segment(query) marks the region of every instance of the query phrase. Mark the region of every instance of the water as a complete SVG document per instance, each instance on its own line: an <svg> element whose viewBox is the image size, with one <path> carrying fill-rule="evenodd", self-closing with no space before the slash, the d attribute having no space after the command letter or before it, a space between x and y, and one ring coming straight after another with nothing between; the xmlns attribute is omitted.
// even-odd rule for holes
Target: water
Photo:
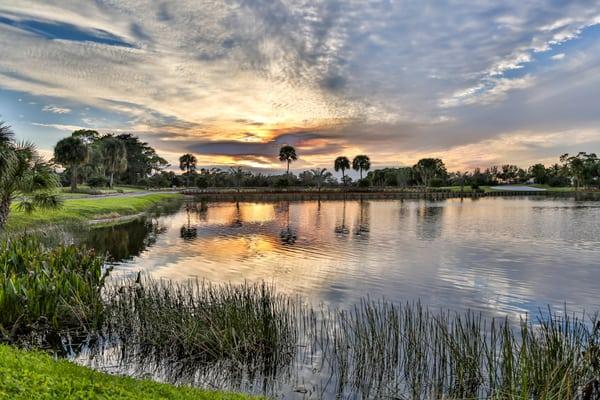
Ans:
<svg viewBox="0 0 600 400"><path fill-rule="evenodd" d="M283 201L259 203L240 202L192 203L172 215L132 222L118 227L96 229L84 240L91 246L110 253L115 259L114 275L129 274L143 271L156 277L183 280L193 277L219 282L265 281L274 284L278 291L299 295L313 303L347 307L357 303L363 296L380 297L397 302L420 300L431 308L474 309L486 314L516 316L535 312L547 306L577 310L600 310L600 291L597 284L600 274L600 202L540 197L508 197L473 199L449 199L441 201L413 200Z"/></svg>
<svg viewBox="0 0 600 400"><path fill-rule="evenodd" d="M350 309L366 296L375 299L384 298L395 303L420 301L425 307L456 311L475 310L486 316L507 316L514 321L525 314L536 314L549 305L557 310L596 312L600 310L600 292L597 284L600 277L600 202L535 197L429 200L354 200L251 202L191 202L173 214L137 220L120 226L94 229L81 238L83 242L112 256L113 276L133 275L142 271L154 277L183 281L196 277L218 283L265 282L273 284L277 291L299 296L308 303ZM111 342L101 353L80 353L76 361L99 369L171 382L268 395L275 398L298 399L319 398L378 398L374 388L381 387L368 380L359 386L363 393L338 376L340 366L324 355L327 349L307 341L298 347L294 362L275 373L263 374L258 371L225 364L194 366L183 376L172 368L186 360L165 360L157 365L127 355L128 351ZM404 385L399 369L386 385Z"/></svg>

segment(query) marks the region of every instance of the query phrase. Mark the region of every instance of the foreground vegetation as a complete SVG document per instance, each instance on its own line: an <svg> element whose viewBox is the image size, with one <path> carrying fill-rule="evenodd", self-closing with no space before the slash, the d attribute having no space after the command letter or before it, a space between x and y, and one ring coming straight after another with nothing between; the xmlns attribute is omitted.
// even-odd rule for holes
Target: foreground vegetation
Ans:
<svg viewBox="0 0 600 400"><path fill-rule="evenodd" d="M103 260L88 251L71 246L46 249L33 239L23 238L4 244L1 249L0 323L1 341L8 342L78 351L76 338L86 338L84 348L99 360L106 345L110 354L117 355L124 372L166 371L162 376L174 381L214 367L221 383L252 376L277 381L287 379L283 372L308 359L314 374L329 377L326 392L343 397L358 394L364 398L464 399L469 398L509 399L565 399L592 400L600 397L600 320L597 315L578 317L541 311L535 320L527 319L516 323L505 319L490 319L474 313L432 312L418 303L402 305L367 299L350 310L326 308L316 309L295 298L275 293L274 289L263 284L216 285L195 281L180 283L153 280L142 277L105 282L102 267ZM23 374L11 366L4 375ZM59 386L56 390L76 390L66 386Z"/></svg>
<svg viewBox="0 0 600 400"><path fill-rule="evenodd" d="M16 400L45 399L124 399L133 399L230 400L243 400L251 397L240 395L202 391L197 389L167 385L144 380L138 380L127 377L113 376L91 370L62 360L56 361L49 356L40 352L19 350L5 345L0 345L0 398Z"/></svg>
<svg viewBox="0 0 600 400"><path fill-rule="evenodd" d="M138 214L162 206L167 206L171 203L179 203L181 196L177 194L159 193L136 196L68 199L64 200L62 208L53 210L41 210L28 213L20 210L14 205L6 226L7 230L14 231L41 227L47 225L81 224L85 225L94 220L108 220Z"/></svg>

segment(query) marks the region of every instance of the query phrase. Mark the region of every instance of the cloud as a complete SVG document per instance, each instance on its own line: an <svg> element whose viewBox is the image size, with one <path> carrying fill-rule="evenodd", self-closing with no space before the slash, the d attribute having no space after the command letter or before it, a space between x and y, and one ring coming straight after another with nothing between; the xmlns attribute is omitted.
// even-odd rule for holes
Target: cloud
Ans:
<svg viewBox="0 0 600 400"><path fill-rule="evenodd" d="M42 108L42 111L47 112L49 112L57 114L67 114L71 112L72 110L68 108L64 107L60 107L53 105L47 105Z"/></svg>
<svg viewBox="0 0 600 400"><path fill-rule="evenodd" d="M449 149L493 139L518 130L537 134L554 126L586 129L599 120L590 109L598 100L597 66L600 62L595 25L600 23L600 1L549 2L508 0L501 4L477 1L464 1L426 6L418 1L369 3L337 0L322 0L308 3L298 0L236 0L225 2L186 0L176 2L94 2L84 7L75 3L26 0L4 0L0 5L0 49L8 49L0 60L0 88L39 97L35 101L89 107L114 116L115 121L128 121L115 128L141 134L161 150L174 154L185 149L198 150L207 160L228 162L246 157L254 162L275 162L273 155L282 140L296 143L307 166L326 162L338 152L370 152L376 162L398 162L424 152ZM82 121L62 112L61 126L75 126ZM88 117L84 122L99 130L109 124ZM59 113L66 107L49 106L43 111Z"/></svg>

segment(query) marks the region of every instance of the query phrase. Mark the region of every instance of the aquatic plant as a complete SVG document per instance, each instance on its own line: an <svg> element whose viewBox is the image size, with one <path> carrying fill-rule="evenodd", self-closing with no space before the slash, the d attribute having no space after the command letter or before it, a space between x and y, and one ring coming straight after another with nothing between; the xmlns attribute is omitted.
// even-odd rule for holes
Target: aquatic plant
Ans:
<svg viewBox="0 0 600 400"><path fill-rule="evenodd" d="M399 305L390 302L365 299L351 310L328 308L314 309L296 298L276 294L266 285L215 285L195 280L184 283L143 279L115 284L108 298L111 344L116 344L123 364L130 370L138 364L147 374L149 363L161 370L161 377L176 381L184 375L186 383L201 374L203 384L219 381L219 387L241 389L240 371L262 383L268 378L273 386L284 380L293 385L299 370L309 364L313 375L324 377L325 388L310 387L315 397L429 399L552 399L594 400L600 395L600 321L597 316L579 317L541 311L535 320L524 319L516 323L507 319L491 319L475 313L432 312L419 303ZM277 394L275 390L264 387L262 393Z"/></svg>
<svg viewBox="0 0 600 400"><path fill-rule="evenodd" d="M214 285L205 281L193 280L182 283L176 283L166 280L156 280L138 275L136 280L126 279L110 285L107 289L106 301L108 315L106 333L134 358L142 358L146 361L172 360L177 362L177 366L191 365L195 366L224 360L237 365L261 365L270 368L289 363L294 354L297 340L295 305L290 298L275 294L268 285Z"/></svg>
<svg viewBox="0 0 600 400"><path fill-rule="evenodd" d="M0 242L0 341L11 341L18 337L33 332L55 332L76 329L90 330L100 328L103 315L103 307L101 291L105 278L105 273L103 268L104 260L91 251L73 246L58 246L51 249L45 248L37 238L26 236Z"/></svg>

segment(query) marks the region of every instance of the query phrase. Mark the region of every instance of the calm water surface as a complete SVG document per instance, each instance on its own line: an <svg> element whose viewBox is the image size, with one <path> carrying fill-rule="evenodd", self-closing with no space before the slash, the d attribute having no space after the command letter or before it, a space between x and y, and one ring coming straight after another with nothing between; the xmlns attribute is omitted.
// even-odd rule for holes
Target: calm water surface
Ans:
<svg viewBox="0 0 600 400"><path fill-rule="evenodd" d="M536 197L453 199L438 201L414 200L283 201L259 203L240 202L190 203L175 214L133 222L119 227L96 229L84 239L92 246L108 251L115 259L115 274L126 274L144 271L154 276L180 280L197 277L216 282L266 281L274 284L277 290L300 295L311 302L347 307L357 303L364 296L381 297L400 302L419 299L430 307L456 310L475 309L494 315L517 315L538 310L547 305L592 311L600 309L600 202Z"/></svg>

